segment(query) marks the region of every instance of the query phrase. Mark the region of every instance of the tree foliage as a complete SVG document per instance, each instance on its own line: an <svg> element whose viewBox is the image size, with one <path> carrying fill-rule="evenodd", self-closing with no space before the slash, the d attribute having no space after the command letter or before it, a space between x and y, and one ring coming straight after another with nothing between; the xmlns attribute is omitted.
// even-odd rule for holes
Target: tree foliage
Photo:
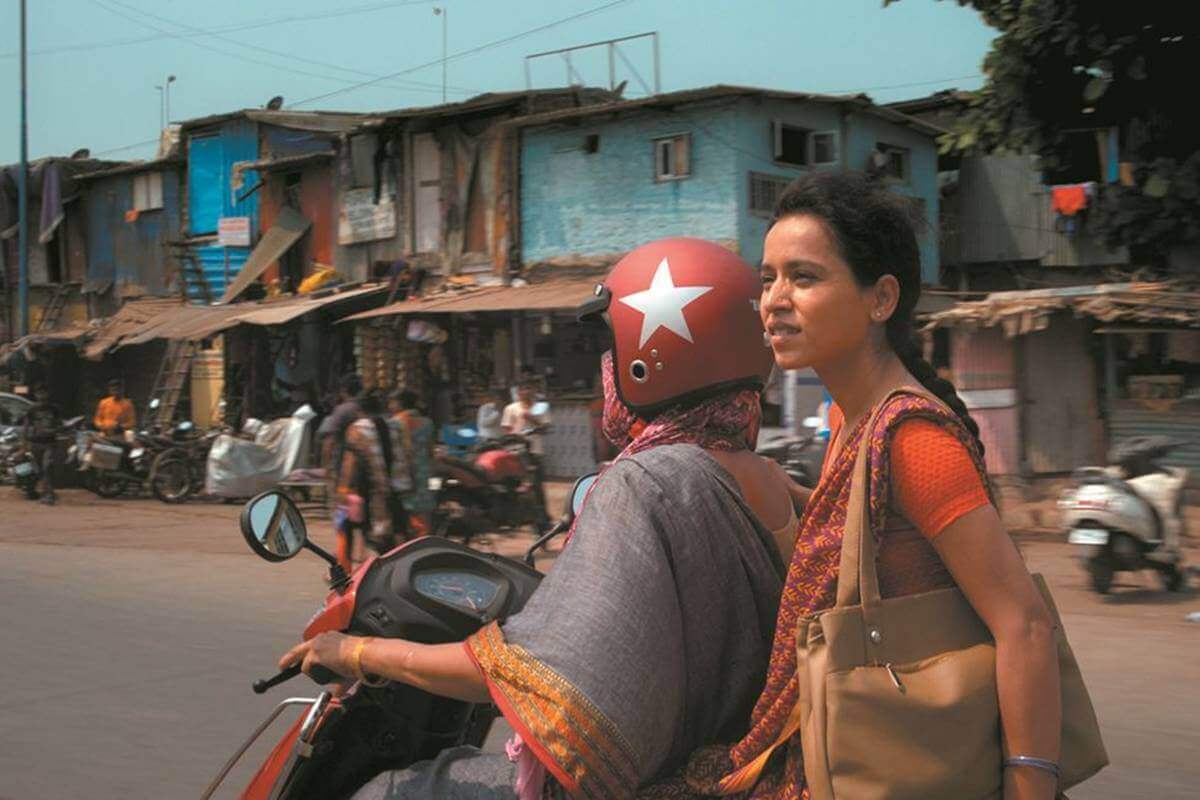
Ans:
<svg viewBox="0 0 1200 800"><path fill-rule="evenodd" d="M1198 5L1182 0L956 0L962 6L973 7L998 34L982 65L987 80L942 146L948 150L991 153L1021 152L1037 154L1046 181L1071 170L1074 153L1069 137L1082 131L1115 127L1119 130L1120 161L1132 164L1132 185L1111 184L1103 191L1095 222L1111 246L1129 245L1136 254L1161 257L1181 241L1200 240L1200 120L1189 84L1200 72L1200 28L1194 21Z"/></svg>

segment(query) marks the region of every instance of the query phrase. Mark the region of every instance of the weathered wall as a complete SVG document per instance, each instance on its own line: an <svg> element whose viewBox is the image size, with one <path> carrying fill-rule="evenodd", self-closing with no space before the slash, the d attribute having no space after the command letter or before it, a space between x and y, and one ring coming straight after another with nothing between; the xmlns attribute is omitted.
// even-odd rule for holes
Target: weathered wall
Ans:
<svg viewBox="0 0 1200 800"><path fill-rule="evenodd" d="M523 133L520 200L521 216L522 258L525 264L572 256L595 256L625 252L653 239L674 235L690 235L716 241L737 241L740 183L729 178L739 172L739 153L728 144L737 138L738 120L734 106L692 106L687 114L655 112L629 114L612 120L587 119L581 124L529 129ZM691 134L691 175L687 179L655 182L653 140L680 134ZM584 150L584 137L590 134L599 135L599 150L591 155Z"/></svg>
<svg viewBox="0 0 1200 800"><path fill-rule="evenodd" d="M937 146L934 138L911 128L893 123L869 114L858 112L847 115L847 141L843 148L848 170L861 171L867 167L871 153L879 142L909 149L910 159L910 177L908 181L891 183L891 187L895 192L920 200L927 228L919 238L923 283L938 284L940 262L938 229L939 211L939 195L937 179Z"/></svg>
<svg viewBox="0 0 1200 800"><path fill-rule="evenodd" d="M136 172L93 180L81 199L86 235L87 273L84 286L87 292L101 294L112 292L117 298L132 296L166 296L177 292L177 265L167 242L180 240L181 232L180 172L174 169L162 170L162 208L141 212L131 219L125 216L134 206L133 189Z"/></svg>
<svg viewBox="0 0 1200 800"><path fill-rule="evenodd" d="M734 144L737 148L738 170L733 177L739 202L739 240L741 256L753 267L761 261L763 244L770 214L751 211L750 196L751 172L790 180L814 170L838 170L841 164L816 166L810 168L793 166L775 161L772 123L776 121L816 131L839 131L840 115L836 108L827 104L745 98L738 103L739 119Z"/></svg>

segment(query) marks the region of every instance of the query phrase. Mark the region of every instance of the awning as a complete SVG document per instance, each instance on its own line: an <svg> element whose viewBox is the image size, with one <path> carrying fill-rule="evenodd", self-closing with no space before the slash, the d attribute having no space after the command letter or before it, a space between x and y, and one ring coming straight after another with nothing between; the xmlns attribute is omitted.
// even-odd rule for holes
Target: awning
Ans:
<svg viewBox="0 0 1200 800"><path fill-rule="evenodd" d="M82 354L89 360L100 360L108 350L117 345L120 341L136 332L149 321L171 310L187 308L179 298L146 298L128 301L118 309L116 313L100 322Z"/></svg>
<svg viewBox="0 0 1200 800"><path fill-rule="evenodd" d="M338 290L334 287L315 296L270 300L262 302L206 306L180 306L149 320L119 343L118 347L142 344L158 339L185 340L201 340L241 324L265 326L284 324L311 312L334 307L338 304L379 301L389 288L384 283Z"/></svg>
<svg viewBox="0 0 1200 800"><path fill-rule="evenodd" d="M230 303L256 280L292 246L297 242L310 226L311 222L297 211L287 206L282 206L274 223L263 236L252 251L233 282L226 290L219 303Z"/></svg>
<svg viewBox="0 0 1200 800"><path fill-rule="evenodd" d="M952 308L929 315L926 328L947 327L1000 327L1010 337L1047 329L1054 314L1066 312L1111 325L1154 325L1184 328L1200 328L1200 293L1181 283L1165 282L1144 282L1140 283L1096 284L1021 291L995 292L980 300L958 302Z"/></svg>
<svg viewBox="0 0 1200 800"><path fill-rule="evenodd" d="M407 300L346 317L339 322L355 321L393 315L428 313L461 313L527 310L532 311L546 311L576 308L593 294L598 278L593 277L556 280L516 287L489 287L468 291L442 294Z"/></svg>

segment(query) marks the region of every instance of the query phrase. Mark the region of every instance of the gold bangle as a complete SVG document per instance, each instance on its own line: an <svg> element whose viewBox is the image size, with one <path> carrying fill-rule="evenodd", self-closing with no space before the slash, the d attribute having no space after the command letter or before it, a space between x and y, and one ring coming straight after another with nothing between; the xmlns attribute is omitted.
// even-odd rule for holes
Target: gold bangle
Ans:
<svg viewBox="0 0 1200 800"><path fill-rule="evenodd" d="M361 681L365 679L361 666L361 658L362 652L368 641L368 637L360 637L357 641L350 660L352 673L355 678Z"/></svg>
<svg viewBox="0 0 1200 800"><path fill-rule="evenodd" d="M354 658L355 677L364 685L371 688L382 688L390 683L390 679L381 676L374 681L370 680L364 671L361 664L362 653L368 643L373 641L373 637L363 637L356 648Z"/></svg>

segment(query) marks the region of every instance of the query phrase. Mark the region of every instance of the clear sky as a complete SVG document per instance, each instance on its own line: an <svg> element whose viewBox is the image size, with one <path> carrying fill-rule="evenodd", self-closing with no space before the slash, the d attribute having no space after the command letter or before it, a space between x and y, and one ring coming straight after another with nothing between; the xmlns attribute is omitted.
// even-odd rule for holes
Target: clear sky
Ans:
<svg viewBox="0 0 1200 800"><path fill-rule="evenodd" d="M480 92L524 88L526 54L650 31L660 32L662 86L665 91L723 83L812 92L866 92L881 102L921 96L943 88L977 88L981 62L993 35L974 12L948 0L905 0L884 9L878 0L385 0L29 0L29 156L68 155L82 146L111 159L152 157L160 118L160 86L171 73L170 112L173 121L262 105L277 94L297 108L366 111L439 103L441 98L442 19L434 7L448 8L448 100L460 100ZM18 160L19 59L18 0L0 0L0 164ZM606 86L609 77L603 49L573 58L579 81ZM532 82L539 87L565 84L567 67L560 57L534 61ZM646 83L652 80L653 60L648 42L626 44L620 51ZM633 70L618 59L618 80L629 79L627 97L646 94ZM354 85L396 75L356 89Z"/></svg>

